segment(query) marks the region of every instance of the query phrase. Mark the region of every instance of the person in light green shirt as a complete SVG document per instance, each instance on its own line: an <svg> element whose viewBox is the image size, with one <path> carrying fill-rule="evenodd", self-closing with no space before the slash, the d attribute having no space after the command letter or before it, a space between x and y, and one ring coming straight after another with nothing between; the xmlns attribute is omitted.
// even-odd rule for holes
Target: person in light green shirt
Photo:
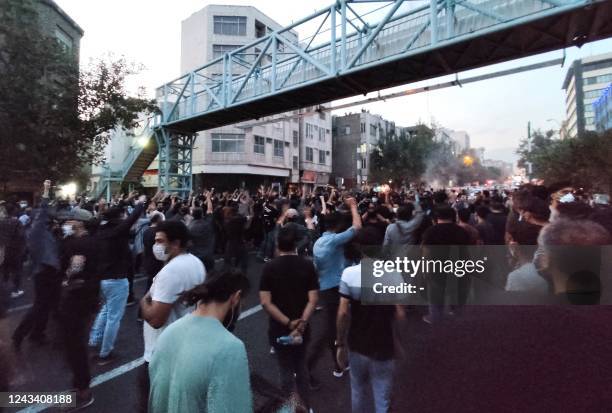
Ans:
<svg viewBox="0 0 612 413"><path fill-rule="evenodd" d="M168 326L159 337L149 368L151 387L149 398L149 413L183 413L187 412L226 413L248 413L253 411L247 356L244 343L231 333L239 316L241 295L248 289L249 283L247 279L240 271L226 271L219 273L211 273L204 283L185 293L182 298L190 305L198 304L195 311Z"/></svg>

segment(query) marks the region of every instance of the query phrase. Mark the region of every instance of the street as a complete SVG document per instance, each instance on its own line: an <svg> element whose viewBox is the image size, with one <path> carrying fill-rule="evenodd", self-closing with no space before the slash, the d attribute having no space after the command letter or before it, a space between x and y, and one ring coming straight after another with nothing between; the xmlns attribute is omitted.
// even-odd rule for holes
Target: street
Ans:
<svg viewBox="0 0 612 413"><path fill-rule="evenodd" d="M612 306L566 307L543 306L485 307L467 307L464 316L433 328L420 320L424 309L409 308L407 321L402 328L403 358L397 365L393 404L393 412L461 412L484 411L507 412L607 412L612 404L612 373L609 368L612 345L612 330L608 327L612 316ZM136 412L139 398L138 377L142 372L142 324L136 320L137 306L127 307L115 348L117 359L105 367L92 366L92 385L96 401L87 412ZM244 300L242 317L234 333L245 343L249 359L255 410L264 412L278 394L278 373L274 355L270 354L266 336L267 318L259 305L257 289L262 265L250 255L248 275L253 287ZM51 319L48 330L49 343L40 347L26 341L17 362L16 391L62 391L70 388L71 377L64 363L58 338L54 333L56 325ZM332 360L325 354L315 374L321 381L322 387L314 393L313 406L314 412L350 412L350 389L348 376L339 379L332 376ZM11 332L24 314L31 299L31 288L24 297L14 301L8 319L8 327ZM140 297L144 292L145 281L141 278L135 281L136 292ZM320 321L315 313L313 324L315 335ZM23 411L42 411L44 407L33 407Z"/></svg>

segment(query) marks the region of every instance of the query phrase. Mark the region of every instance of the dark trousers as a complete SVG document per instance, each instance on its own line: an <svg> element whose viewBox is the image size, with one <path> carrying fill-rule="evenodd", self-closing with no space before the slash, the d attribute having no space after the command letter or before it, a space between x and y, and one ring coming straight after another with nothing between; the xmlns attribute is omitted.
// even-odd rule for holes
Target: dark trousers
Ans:
<svg viewBox="0 0 612 413"><path fill-rule="evenodd" d="M21 283L23 267L23 262L20 258L15 262L6 262L0 266L0 271L3 275L4 282L7 283L11 281L13 285L12 290L15 292L21 289Z"/></svg>
<svg viewBox="0 0 612 413"><path fill-rule="evenodd" d="M306 361L306 354L308 338L308 334L305 334L303 345L293 346L274 345L279 366L281 389L287 399L295 389L306 407L309 408L309 374Z"/></svg>
<svg viewBox="0 0 612 413"><path fill-rule="evenodd" d="M65 357L68 364L73 374L73 386L80 391L89 388L91 377L89 365L88 345L89 333L92 321L97 311L98 297L99 293L98 289L92 289L88 291L81 290L68 292L64 298L60 310L64 343Z"/></svg>
<svg viewBox="0 0 612 413"><path fill-rule="evenodd" d="M319 304L324 307L321 311L324 318L324 323L323 330L317 334L313 333L313 337L316 336L309 347L309 352L307 364L311 375L326 349L327 348L333 359L336 370L341 370L336 359L335 343L336 335L336 321L339 302L339 295L337 286L335 288L324 290L319 292Z"/></svg>
<svg viewBox="0 0 612 413"><path fill-rule="evenodd" d="M150 380L148 367L149 363L145 362L143 366L140 367L138 375L139 404L138 408L138 412L143 413L147 413L148 409L148 403L150 388Z"/></svg>
<svg viewBox="0 0 612 413"><path fill-rule="evenodd" d="M45 266L43 270L34 276L34 288L35 294L33 306L24 317L13 334L13 339L20 342L28 335L35 338L39 338L43 336L48 320L49 314L56 309L60 299L62 278L60 273L52 267Z"/></svg>
<svg viewBox="0 0 612 413"><path fill-rule="evenodd" d="M248 263L248 253L246 247L243 242L228 242L226 246L224 258L224 265L226 269L231 267L235 267L239 268L246 274L247 267Z"/></svg>

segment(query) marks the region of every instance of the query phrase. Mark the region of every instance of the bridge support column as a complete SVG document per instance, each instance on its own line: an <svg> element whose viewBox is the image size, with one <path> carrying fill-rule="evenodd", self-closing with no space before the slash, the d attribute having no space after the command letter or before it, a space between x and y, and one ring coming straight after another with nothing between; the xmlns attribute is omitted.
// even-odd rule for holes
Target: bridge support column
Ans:
<svg viewBox="0 0 612 413"><path fill-rule="evenodd" d="M193 145L195 141L196 135L178 133L165 128L159 128L155 134L159 150L158 186L160 190L167 192L179 193L182 197L187 197L192 189L192 159Z"/></svg>

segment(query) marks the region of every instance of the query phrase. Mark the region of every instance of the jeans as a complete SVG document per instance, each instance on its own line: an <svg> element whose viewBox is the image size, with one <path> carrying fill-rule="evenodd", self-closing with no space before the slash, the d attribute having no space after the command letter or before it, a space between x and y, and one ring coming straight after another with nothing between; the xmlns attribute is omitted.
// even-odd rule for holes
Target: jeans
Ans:
<svg viewBox="0 0 612 413"><path fill-rule="evenodd" d="M304 335L304 341L302 345L292 346L274 345L275 350L279 365L281 389L285 397L289 398L295 387L301 400L308 409L309 405L309 376L306 363L306 353L308 338L308 333Z"/></svg>
<svg viewBox="0 0 612 413"><path fill-rule="evenodd" d="M319 292L319 299L318 303L324 307L321 311L324 320L323 331L316 335L309 347L309 354L307 363L309 372L314 372L317 366L327 347L335 366L336 371L342 370L337 363L335 342L336 336L336 321L339 303L339 298L338 287L325 290Z"/></svg>
<svg viewBox="0 0 612 413"><path fill-rule="evenodd" d="M125 308L129 290L127 277L121 279L106 279L101 281L101 293L103 301L103 306L97 316L90 334L89 345L94 346L101 345L99 356L104 357L108 356L113 349Z"/></svg>
<svg viewBox="0 0 612 413"><path fill-rule="evenodd" d="M370 358L356 352L349 352L351 391L352 413L386 413L389 411L394 369L394 359L381 361Z"/></svg>
<svg viewBox="0 0 612 413"><path fill-rule="evenodd" d="M275 245L276 230L274 229L269 231L265 231L263 240L261 244L261 248L259 254L262 258L273 258Z"/></svg>

